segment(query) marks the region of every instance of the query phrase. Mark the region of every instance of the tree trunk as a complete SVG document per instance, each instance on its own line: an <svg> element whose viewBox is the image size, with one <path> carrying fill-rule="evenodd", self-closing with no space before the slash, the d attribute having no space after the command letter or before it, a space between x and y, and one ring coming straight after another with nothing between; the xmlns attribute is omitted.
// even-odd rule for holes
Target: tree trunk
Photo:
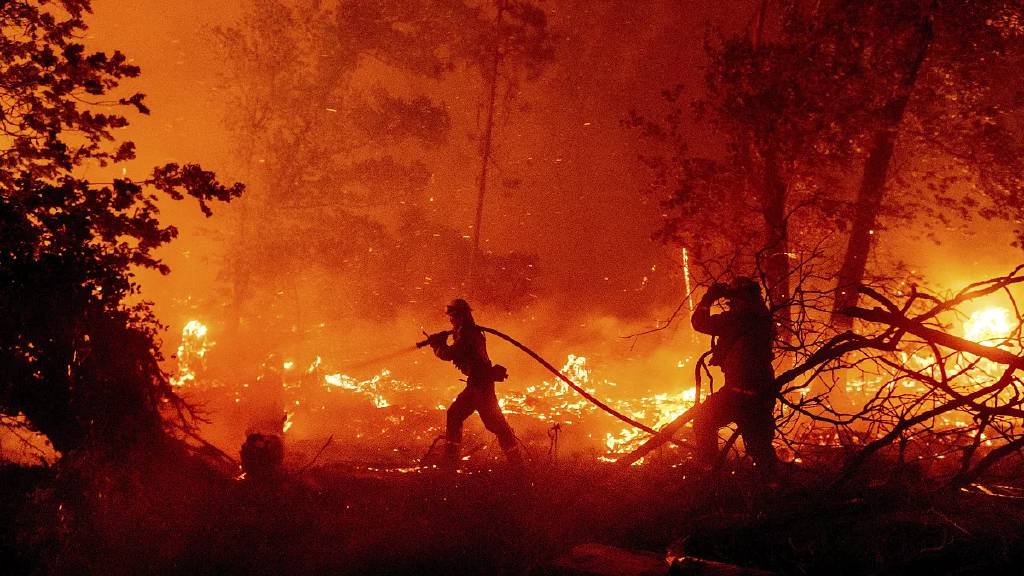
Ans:
<svg viewBox="0 0 1024 576"><path fill-rule="evenodd" d="M786 342L792 341L792 325L790 303L790 268L788 238L788 224L785 211L787 196L787 186L783 177L777 154L771 148L765 156L762 208L766 236L764 245L762 266L765 277L767 293L772 311L780 331L779 336Z"/></svg>
<svg viewBox="0 0 1024 576"><path fill-rule="evenodd" d="M250 205L254 200L253 188L238 200L238 217L235 242L230 264L231 286L231 300L228 309L228 320L225 333L229 347L240 341L241 321L249 294L251 274L248 252L249 247ZM261 116L257 110L252 110L245 134L244 168L247 182L253 183L263 174L257 175L254 170L256 147L263 124L260 120Z"/></svg>
<svg viewBox="0 0 1024 576"><path fill-rule="evenodd" d="M248 230L249 208L247 199L243 198L240 202L236 238L231 261L231 299L228 311L229 315L228 322L225 332L229 343L233 343L239 340L242 318L249 293L250 279L249 259L247 253L249 237Z"/></svg>
<svg viewBox="0 0 1024 576"><path fill-rule="evenodd" d="M912 59L894 97L884 108L880 116L880 124L873 136L856 200L854 220L843 262L838 272L830 320L830 324L837 333L851 330L854 320L842 311L855 306L859 299L858 287L863 281L881 208L885 195L889 171L899 131L913 87L918 77L933 36L930 17L926 14L922 21ZM834 408L849 409L853 407L853 403L846 393L847 374L841 373L830 395ZM815 386L813 392L818 395L825 392L823 386Z"/></svg>
<svg viewBox="0 0 1024 576"><path fill-rule="evenodd" d="M469 275L469 290L475 290L477 255L480 250L480 244L483 209L492 145L494 118L499 71L502 56L501 25L505 9L505 0L497 0L497 15L495 21L495 41L492 65L489 80L488 106L481 152L481 169L478 185L478 193L473 236L473 245L470 258Z"/></svg>
<svg viewBox="0 0 1024 576"><path fill-rule="evenodd" d="M864 172L856 203L856 211L843 262L838 274L830 323L837 332L849 330L852 326L852 319L841 311L856 305L859 297L857 286L862 282L871 248L871 238L874 234L878 216L885 193L885 185L897 135L897 125L887 125L874 134L871 150L865 164Z"/></svg>
<svg viewBox="0 0 1024 576"><path fill-rule="evenodd" d="M841 311L856 305L859 298L857 287L863 280L880 209L885 195L888 173L900 127L912 91L918 77L933 36L930 16L925 15L922 21L912 59L894 97L882 110L880 126L874 134L855 203L856 212L844 259L838 274L830 323L838 333L852 328L852 320Z"/></svg>

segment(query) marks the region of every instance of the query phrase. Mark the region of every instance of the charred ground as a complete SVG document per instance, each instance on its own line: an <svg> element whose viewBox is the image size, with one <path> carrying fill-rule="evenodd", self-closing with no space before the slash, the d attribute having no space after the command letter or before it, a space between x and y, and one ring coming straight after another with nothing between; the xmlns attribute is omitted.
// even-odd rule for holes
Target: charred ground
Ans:
<svg viewBox="0 0 1024 576"><path fill-rule="evenodd" d="M455 574L569 574L556 564L574 545L594 542L656 553L660 557L687 555L781 573L888 574L983 574L1013 569L1024 553L1019 492L997 495L972 492L933 491L926 478L905 473L879 481L877 472L845 490L833 490L805 472L795 471L770 488L748 470L710 475L679 467L654 466L626 470L588 463L565 463L534 468L520 477L501 470L454 474L431 471L403 474L326 465L282 478L278 483L262 485L155 469L129 486L124 477L58 511L55 494L68 487L66 475L8 467L3 470L6 486L4 560L13 573L282 574L317 573L354 574L450 573ZM74 516L89 508L89 521Z"/></svg>

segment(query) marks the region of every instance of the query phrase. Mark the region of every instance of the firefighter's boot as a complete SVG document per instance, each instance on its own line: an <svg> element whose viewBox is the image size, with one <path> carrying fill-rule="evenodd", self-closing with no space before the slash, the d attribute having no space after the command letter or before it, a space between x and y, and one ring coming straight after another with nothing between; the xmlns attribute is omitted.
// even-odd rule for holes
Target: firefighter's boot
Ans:
<svg viewBox="0 0 1024 576"><path fill-rule="evenodd" d="M457 442L447 441L445 447L443 465L446 468L453 469L457 469L461 460L461 443Z"/></svg>
<svg viewBox="0 0 1024 576"><path fill-rule="evenodd" d="M524 468L524 461L518 444L504 450L505 456L509 464L513 469L520 470Z"/></svg>

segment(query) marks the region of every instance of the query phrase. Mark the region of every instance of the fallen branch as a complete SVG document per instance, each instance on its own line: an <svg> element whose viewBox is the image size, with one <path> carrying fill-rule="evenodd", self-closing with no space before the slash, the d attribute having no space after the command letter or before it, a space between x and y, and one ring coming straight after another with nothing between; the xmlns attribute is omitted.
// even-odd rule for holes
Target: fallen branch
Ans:
<svg viewBox="0 0 1024 576"><path fill-rule="evenodd" d="M693 419L698 414L697 410L703 406L703 404L696 404L674 420L665 426L652 437L646 441L640 446L628 454L618 459L616 463L626 466L631 465L665 443L673 440L673 435Z"/></svg>
<svg viewBox="0 0 1024 576"><path fill-rule="evenodd" d="M871 322L882 323L915 335L928 341L950 349L969 353L998 363L1007 365L1016 370L1024 369L1024 357L1018 356L1004 349L981 344L928 327L916 319L912 319L902 315L885 311L879 308L868 309L857 307L850 307L843 312L849 316Z"/></svg>
<svg viewBox="0 0 1024 576"><path fill-rule="evenodd" d="M1024 435L1002 446L991 451L983 458L970 470L963 471L952 478L948 484L949 488L957 489L968 485L974 482L992 466L999 460L1012 453L1024 449Z"/></svg>
<svg viewBox="0 0 1024 576"><path fill-rule="evenodd" d="M835 484L840 486L850 479L852 475L867 459L871 455L900 437L903 432L916 425L945 413L969 404L976 399L1000 390L1012 379L1012 370L1007 370L998 381L991 385L980 389L968 395L959 397L952 401L927 411L923 412L912 418L902 420L886 434L865 446L844 468Z"/></svg>

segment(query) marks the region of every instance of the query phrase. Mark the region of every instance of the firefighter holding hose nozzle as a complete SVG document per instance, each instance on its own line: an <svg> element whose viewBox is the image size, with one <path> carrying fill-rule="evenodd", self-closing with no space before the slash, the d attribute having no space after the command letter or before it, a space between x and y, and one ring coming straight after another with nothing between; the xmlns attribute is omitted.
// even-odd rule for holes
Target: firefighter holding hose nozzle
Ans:
<svg viewBox="0 0 1024 576"><path fill-rule="evenodd" d="M495 392L495 383L507 379L507 372L503 366L492 365L487 352L484 334L475 322L469 304L462 298L450 301L445 310L453 330L434 333L418 346L429 345L438 358L452 362L466 378L467 386L456 398L447 411L446 422L445 465L457 468L461 454L462 430L464 421L474 412L478 412L487 430L495 434L501 447L510 463L516 466L523 464L516 437L501 411ZM450 336L452 343L447 343Z"/></svg>
<svg viewBox="0 0 1024 576"><path fill-rule="evenodd" d="M772 473L777 459L772 444L775 429L774 408L777 393L772 363L773 319L763 300L759 284L749 277L737 277L729 284L713 283L694 311L690 322L695 330L713 336L711 364L721 367L725 381L723 388L709 396L704 403L704 409L695 419L693 425L699 452L708 464L714 464L718 454L718 429L732 422L736 422L749 456L764 473ZM723 298L727 305L726 311L712 316L711 305Z"/></svg>

